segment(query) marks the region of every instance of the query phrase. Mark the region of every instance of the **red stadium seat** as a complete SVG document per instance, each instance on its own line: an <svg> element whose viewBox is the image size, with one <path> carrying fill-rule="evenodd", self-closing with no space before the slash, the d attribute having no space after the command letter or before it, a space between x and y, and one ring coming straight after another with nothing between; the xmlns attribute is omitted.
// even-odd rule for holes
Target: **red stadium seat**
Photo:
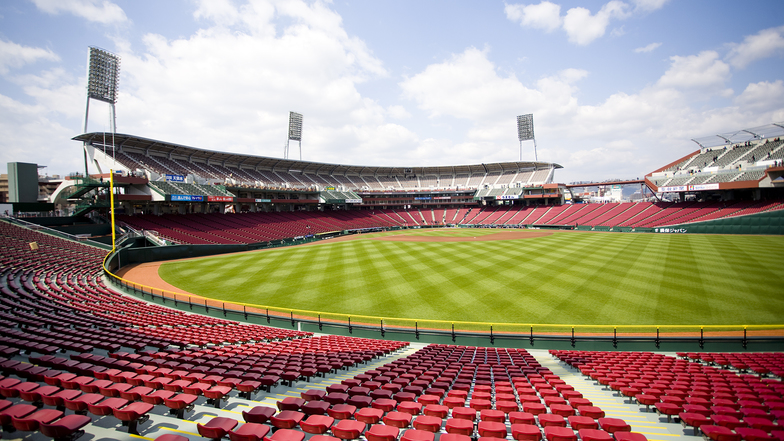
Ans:
<svg viewBox="0 0 784 441"><path fill-rule="evenodd" d="M85 415L72 414L67 415L60 419L49 423L41 423L39 427L40 432L45 436L57 440L76 439L84 434L84 427L91 422L91 418Z"/></svg>
<svg viewBox="0 0 784 441"><path fill-rule="evenodd" d="M270 430L269 426L263 424L246 422L234 430L230 430L228 434L230 441L262 441Z"/></svg>
<svg viewBox="0 0 784 441"><path fill-rule="evenodd" d="M219 440L229 434L229 432L237 426L238 421L230 418L220 417L213 418L205 424L198 423L197 426L198 433L202 436L214 440Z"/></svg>
<svg viewBox="0 0 784 441"><path fill-rule="evenodd" d="M396 441L399 434L399 430L397 427L384 425L372 425L364 434L365 438L369 441Z"/></svg>

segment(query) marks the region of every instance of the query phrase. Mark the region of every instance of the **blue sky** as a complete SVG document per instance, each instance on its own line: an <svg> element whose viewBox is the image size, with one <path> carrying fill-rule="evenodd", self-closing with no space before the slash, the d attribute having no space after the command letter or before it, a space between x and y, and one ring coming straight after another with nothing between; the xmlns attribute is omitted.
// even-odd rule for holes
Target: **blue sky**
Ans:
<svg viewBox="0 0 784 441"><path fill-rule="evenodd" d="M117 131L202 148L282 158L289 110L304 113L303 160L360 165L447 165L518 160L515 115L533 113L539 160L562 164L556 181L640 177L697 149L689 139L784 121L784 17L780 1L646 0L501 2L489 1L371 1L168 0L15 0L0 2L0 170L13 161L46 164L49 175L83 171L81 146L69 139L82 132L85 98L87 46L99 46L123 57L117 113ZM109 130L109 112L105 104L91 101L88 131ZM523 159L533 159L533 142L523 144Z"/></svg>

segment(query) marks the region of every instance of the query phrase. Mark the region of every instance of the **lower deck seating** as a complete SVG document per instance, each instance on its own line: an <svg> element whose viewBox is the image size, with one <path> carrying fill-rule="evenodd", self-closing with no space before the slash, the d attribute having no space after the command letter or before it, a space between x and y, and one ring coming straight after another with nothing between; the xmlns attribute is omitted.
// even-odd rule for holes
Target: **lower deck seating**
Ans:
<svg viewBox="0 0 784 441"><path fill-rule="evenodd" d="M652 203L648 202L533 206L493 206L455 209L395 210L372 209L335 211L224 214L154 215L119 216L118 221L140 230L154 230L167 239L180 243L197 244L230 244L263 242L336 231L369 228L387 228L397 226L455 224L468 225L580 225L614 227L656 227L753 214L765 211L784 209L784 201L764 201L752 202L741 201L735 202L675 203Z"/></svg>

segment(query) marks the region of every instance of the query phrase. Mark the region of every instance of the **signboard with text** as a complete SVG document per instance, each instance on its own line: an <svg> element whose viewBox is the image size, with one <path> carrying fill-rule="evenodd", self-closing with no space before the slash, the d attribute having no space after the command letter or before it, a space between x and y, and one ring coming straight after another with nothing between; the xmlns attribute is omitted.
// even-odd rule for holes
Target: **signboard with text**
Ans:
<svg viewBox="0 0 784 441"><path fill-rule="evenodd" d="M691 185L689 187L689 191L698 191L711 190L715 190L719 189L719 183L713 183L709 184L705 184Z"/></svg>
<svg viewBox="0 0 784 441"><path fill-rule="evenodd" d="M207 199L208 202L233 202L234 197L226 196L208 196Z"/></svg>
<svg viewBox="0 0 784 441"><path fill-rule="evenodd" d="M198 195L184 195L172 194L171 197L171 201L192 202L200 202L204 201L204 196Z"/></svg>

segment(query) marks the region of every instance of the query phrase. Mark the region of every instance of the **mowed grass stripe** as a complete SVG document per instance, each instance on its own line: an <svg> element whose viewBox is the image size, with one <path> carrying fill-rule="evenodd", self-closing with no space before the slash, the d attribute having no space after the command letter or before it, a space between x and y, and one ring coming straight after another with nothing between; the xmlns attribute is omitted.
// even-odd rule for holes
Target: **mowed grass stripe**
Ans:
<svg viewBox="0 0 784 441"><path fill-rule="evenodd" d="M784 321L784 297L780 288L784 275L780 262L784 254L784 238L774 236L658 235L558 232L546 237L500 241L460 242L400 242L369 240L382 234L369 235L355 240L208 258L162 264L160 274L166 281L188 291L215 299L287 308L370 316L500 323L607 324L705 325L714 324L777 324ZM406 235L478 237L496 232L492 230L406 231Z"/></svg>

